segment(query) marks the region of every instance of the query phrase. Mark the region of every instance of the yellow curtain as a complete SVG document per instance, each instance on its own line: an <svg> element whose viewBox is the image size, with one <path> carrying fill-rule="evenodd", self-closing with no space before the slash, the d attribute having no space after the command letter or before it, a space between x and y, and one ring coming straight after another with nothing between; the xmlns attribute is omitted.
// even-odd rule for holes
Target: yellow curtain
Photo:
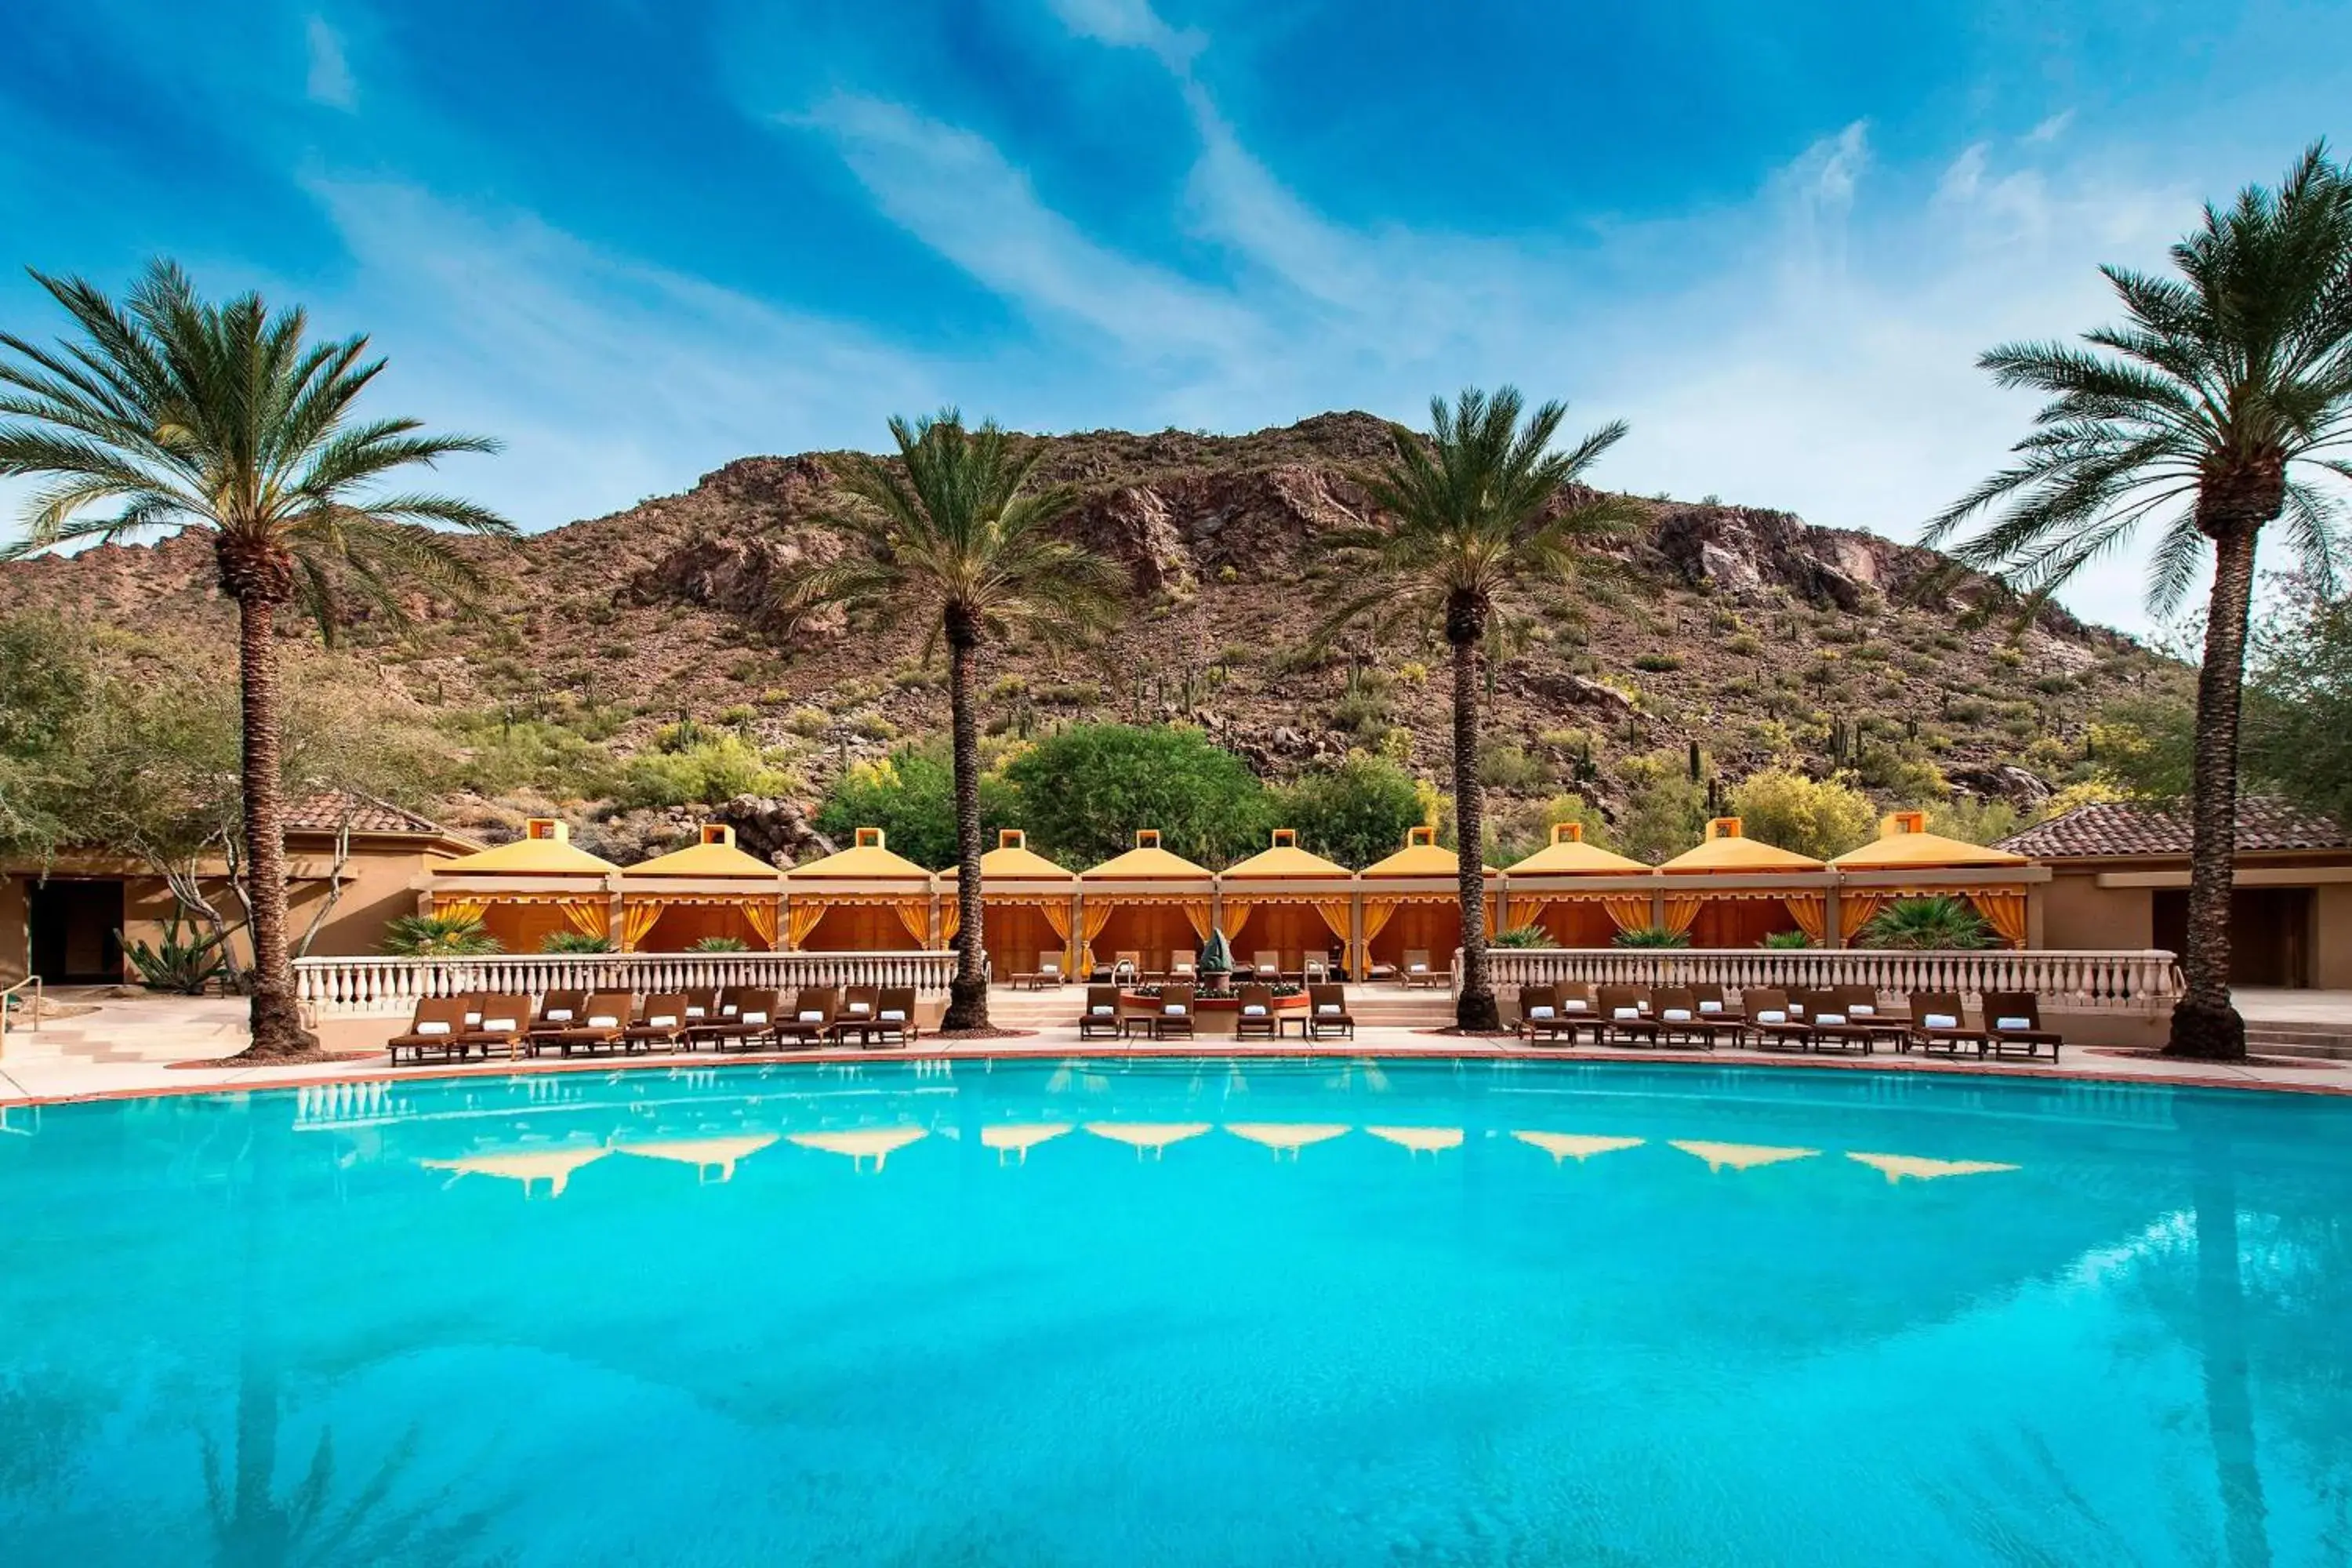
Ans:
<svg viewBox="0 0 2352 1568"><path fill-rule="evenodd" d="M1869 921L1896 900L1899 895L1892 891L1862 891L1852 889L1840 889L1839 905L1842 941L1852 946Z"/></svg>
<svg viewBox="0 0 2352 1568"><path fill-rule="evenodd" d="M1096 961L1093 942L1107 926L1118 908L1115 904L1105 903L1101 905L1087 904L1083 907L1081 965L1091 973Z"/></svg>
<svg viewBox="0 0 2352 1568"><path fill-rule="evenodd" d="M940 914L941 932L940 939L943 946L952 945L961 929L961 900L959 896L942 899Z"/></svg>
<svg viewBox="0 0 2352 1568"><path fill-rule="evenodd" d="M1071 935L1070 906L1066 900L1053 900L1037 905L1061 946L1063 959L1066 963L1075 962L1075 955L1071 951Z"/></svg>
<svg viewBox="0 0 2352 1568"><path fill-rule="evenodd" d="M771 898L747 900L740 908L747 922L763 944L772 951L777 945L777 922L775 903Z"/></svg>
<svg viewBox="0 0 2352 1568"><path fill-rule="evenodd" d="M1184 900L1182 907L1188 920L1199 939L1205 942L1212 929L1212 904L1207 900Z"/></svg>
<svg viewBox="0 0 2352 1568"><path fill-rule="evenodd" d="M1694 896L1667 897L1664 903L1663 924L1666 931L1678 934L1687 932L1694 924L1706 901L1704 898Z"/></svg>
<svg viewBox="0 0 2352 1568"><path fill-rule="evenodd" d="M649 900L625 901L622 926L622 947L624 952L634 952L643 939L659 921L665 911L665 906L660 902Z"/></svg>
<svg viewBox="0 0 2352 1568"><path fill-rule="evenodd" d="M929 944L930 904L929 899L898 900L894 905L902 923L913 937L917 948L927 948Z"/></svg>
<svg viewBox="0 0 2352 1568"><path fill-rule="evenodd" d="M1373 941L1397 911L1402 900L1390 897L1389 899L1367 899L1363 905L1363 931L1361 938L1361 956L1356 971L1360 977L1369 974L1370 964L1370 948Z"/></svg>
<svg viewBox="0 0 2352 1568"><path fill-rule="evenodd" d="M1348 900L1318 901L1314 907L1328 930L1344 943L1349 940L1352 905Z"/></svg>
<svg viewBox="0 0 2352 1568"><path fill-rule="evenodd" d="M1508 897L1506 906L1506 929L1517 929L1537 923L1543 910L1549 900L1540 895Z"/></svg>
<svg viewBox="0 0 2352 1568"><path fill-rule="evenodd" d="M1219 921L1220 927L1229 944L1234 941L1247 923L1254 907L1249 900L1228 898L1223 904Z"/></svg>
<svg viewBox="0 0 2352 1568"><path fill-rule="evenodd" d="M484 898L466 896L455 897L436 896L432 903L436 916L453 921L479 921L487 911L489 900Z"/></svg>
<svg viewBox="0 0 2352 1568"><path fill-rule="evenodd" d="M604 900L566 899L559 900L559 905L566 920L576 930L589 936L606 936L610 934L607 905Z"/></svg>
<svg viewBox="0 0 2352 1568"><path fill-rule="evenodd" d="M1785 908L1811 944L1819 947L1826 941L1826 897L1819 894L1786 898L1782 900Z"/></svg>
<svg viewBox="0 0 2352 1568"><path fill-rule="evenodd" d="M820 902L794 902L788 906L787 933L789 946L797 951L824 918L829 907Z"/></svg>
<svg viewBox="0 0 2352 1568"><path fill-rule="evenodd" d="M1601 901L1604 910L1618 931L1646 929L1652 921L1652 903L1647 896L1636 894L1605 896Z"/></svg>
<svg viewBox="0 0 2352 1568"><path fill-rule="evenodd" d="M2002 942L2011 948L2023 948L2028 930L2028 898L2024 892L2011 890L1971 890L1968 896Z"/></svg>

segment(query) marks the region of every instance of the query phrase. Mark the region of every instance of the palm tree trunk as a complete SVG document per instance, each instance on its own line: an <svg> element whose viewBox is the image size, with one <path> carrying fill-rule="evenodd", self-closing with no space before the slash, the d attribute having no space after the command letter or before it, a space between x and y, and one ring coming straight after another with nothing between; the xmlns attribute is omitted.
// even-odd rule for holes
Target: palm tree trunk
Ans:
<svg viewBox="0 0 2352 1568"><path fill-rule="evenodd" d="M990 1026L983 941L983 887L980 862L982 851L979 798L980 755L972 689L980 628L971 616L958 606L950 606L945 622L950 660L950 693L952 730L952 761L959 871L959 929L956 940L958 961L943 1029L984 1029Z"/></svg>
<svg viewBox="0 0 2352 1568"><path fill-rule="evenodd" d="M1485 619L1477 605L1449 606L1447 630L1454 658L1454 766L1461 929L1462 982L1457 1002L1457 1026L1465 1031L1492 1031L1499 1028L1499 1013L1489 976L1484 921L1483 803L1479 775L1478 657Z"/></svg>
<svg viewBox="0 0 2352 1568"><path fill-rule="evenodd" d="M2210 1059L2237 1059L2245 1057L2245 1026L2230 999L2231 932L2242 679L2258 533L2248 526L2217 530L2216 558L2200 679L2190 801L2192 824L2183 995L2173 1012L2168 1054Z"/></svg>
<svg viewBox="0 0 2352 1568"><path fill-rule="evenodd" d="M277 656L273 630L275 602L265 595L239 595L243 808L247 889L253 960L249 1047L237 1059L279 1060L318 1054L319 1040L302 1026L290 963L280 769L281 741Z"/></svg>

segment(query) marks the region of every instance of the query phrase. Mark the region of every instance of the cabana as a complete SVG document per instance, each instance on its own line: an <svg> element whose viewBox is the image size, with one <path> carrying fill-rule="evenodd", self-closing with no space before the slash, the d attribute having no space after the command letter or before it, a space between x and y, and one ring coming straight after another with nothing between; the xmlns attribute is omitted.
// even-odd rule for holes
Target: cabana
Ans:
<svg viewBox="0 0 2352 1568"><path fill-rule="evenodd" d="M758 951L772 951L779 947L779 915L788 886L782 871L738 848L731 826L704 823L697 843L622 870L622 944L624 951L685 952L699 940L733 938Z"/></svg>
<svg viewBox="0 0 2352 1568"><path fill-rule="evenodd" d="M981 856L983 908L982 940L992 976L1001 980L1038 972L1040 955L1058 957L1066 973L1076 964L1071 940L1078 880L1076 874L1026 848L1024 830L1002 829L997 847ZM952 943L961 929L960 868L950 868L940 878L942 943Z"/></svg>
<svg viewBox="0 0 2352 1568"><path fill-rule="evenodd" d="M480 920L483 930L509 952L537 952L548 937L564 931L602 938L613 935L614 880L620 868L570 844L568 824L553 818L530 818L521 838L436 865L431 871L428 895L433 914Z"/></svg>
<svg viewBox="0 0 2352 1568"><path fill-rule="evenodd" d="M1880 838L1829 862L1840 874L1836 922L1843 943L1849 945L1875 914L1898 900L1946 895L1968 900L2006 946L2021 949L2028 940L2029 887L2049 879L2051 871L2013 852L1969 843L1927 831L1925 813L1907 811L1890 814L1882 823Z"/></svg>
<svg viewBox="0 0 2352 1568"><path fill-rule="evenodd" d="M1354 947L1354 876L1348 868L1297 847L1295 828L1273 829L1269 847L1227 868L1218 878L1218 924L1238 960L1259 952L1276 952L1283 973L1303 973L1306 960Z"/></svg>
<svg viewBox="0 0 2352 1568"><path fill-rule="evenodd" d="M1658 919L1654 895L1655 883L1650 866L1585 843L1580 822L1555 825L1549 845L1512 866L1507 873L1507 930L1530 925L1541 927L1555 945L1572 949L1609 946L1618 931L1652 926Z"/></svg>
<svg viewBox="0 0 2352 1568"><path fill-rule="evenodd" d="M1759 947L1768 936L1798 930L1816 947L1827 942L1827 898L1834 878L1823 861L1744 837L1739 817L1717 817L1707 822L1703 843L1659 866L1658 876L1665 880L1659 921L1667 931L1689 934L1692 946L1702 948Z"/></svg>
<svg viewBox="0 0 2352 1568"><path fill-rule="evenodd" d="M1457 854L1438 845L1434 827L1417 826L1409 830L1404 847L1363 870L1357 880L1360 914L1354 974L1366 978L1377 968L1396 969L1406 952L1428 952L1433 970L1445 971L1461 942ZM1486 867L1485 921L1487 934L1492 935L1500 918L1498 872Z"/></svg>
<svg viewBox="0 0 2352 1568"><path fill-rule="evenodd" d="M883 828L858 827L852 847L796 868L787 875L787 946L795 951L835 952L887 952L929 948L934 879L924 868L887 849Z"/></svg>
<svg viewBox="0 0 2352 1568"><path fill-rule="evenodd" d="M1089 972L1098 963L1108 964L1121 952L1136 952L1146 973L1165 973L1171 969L1171 953L1199 951L1206 942L1211 928L1216 880L1210 870L1160 847L1160 831L1148 828L1137 832L1135 847L1085 871L1081 877L1081 969Z"/></svg>

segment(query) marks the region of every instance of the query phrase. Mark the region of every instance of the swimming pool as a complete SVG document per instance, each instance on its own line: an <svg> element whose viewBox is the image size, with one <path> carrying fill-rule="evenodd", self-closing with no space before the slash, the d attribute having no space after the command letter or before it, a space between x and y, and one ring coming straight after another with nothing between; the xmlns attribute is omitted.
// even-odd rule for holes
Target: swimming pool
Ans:
<svg viewBox="0 0 2352 1568"><path fill-rule="evenodd" d="M1887 1563L2345 1562L2352 1543L2352 1103L2315 1098L1890 1074L1561 1063L1069 1059L517 1075L12 1110L0 1137L0 1533L16 1563Z"/></svg>

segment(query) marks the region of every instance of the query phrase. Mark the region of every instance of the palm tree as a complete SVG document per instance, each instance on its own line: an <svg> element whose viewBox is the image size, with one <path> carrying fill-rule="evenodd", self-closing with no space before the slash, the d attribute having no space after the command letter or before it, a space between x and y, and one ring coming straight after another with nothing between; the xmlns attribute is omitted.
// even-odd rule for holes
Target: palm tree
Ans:
<svg viewBox="0 0 2352 1568"><path fill-rule="evenodd" d="M1994 945L1995 936L1983 918L1966 899L1948 895L1929 895L1898 900L1876 913L1855 935L1856 944L1865 948L1904 951L1960 951L1983 949Z"/></svg>
<svg viewBox="0 0 2352 1568"><path fill-rule="evenodd" d="M852 503L829 521L850 535L855 548L837 562L806 572L787 591L797 608L825 600L890 604L920 615L929 627L926 655L942 635L948 647L959 886L958 963L944 1029L988 1027L981 867L980 756L974 691L979 654L984 639L1018 626L1049 646L1079 640L1109 624L1121 584L1113 563L1052 531L1076 500L1068 488L1028 488L1044 447L1021 445L992 421L969 430L951 408L919 421L890 420L898 461L856 456L842 483Z"/></svg>
<svg viewBox="0 0 2352 1568"><path fill-rule="evenodd" d="M2171 248L2175 278L2104 268L2125 310L2125 322L2084 334L2087 346L2031 342L1997 347L1979 361L2002 386L2027 387L2049 395L2013 464L1981 483L1930 524L1925 539L1937 544L1981 512L1991 521L1953 552L1964 564L1999 573L2034 606L2154 517L2161 531L2150 563L2149 605L2159 614L2175 609L2212 554L2190 792L2192 828L2184 995L2173 1011L2168 1052L2212 1059L2244 1056L2244 1029L2228 989L2242 685L2258 541L2273 521L2314 584L2332 587L2338 539L2335 500L2313 481L2352 477L2344 451L2352 436L2352 186L2315 143L2273 192L2250 185L2229 208L2207 207L2200 226Z"/></svg>
<svg viewBox="0 0 2352 1568"><path fill-rule="evenodd" d="M1551 450L1565 405L1548 402L1522 422L1523 399L1508 385L1491 395L1465 389L1453 406L1433 398L1428 437L1393 426L1394 457L1366 482L1373 508L1370 523L1329 536L1333 547L1358 553L1368 565L1366 584L1346 594L1323 618L1321 637L1369 615L1417 615L1439 622L1454 656L1454 770L1464 972L1456 1021L1464 1030L1494 1030L1500 1019L1489 978L1484 923L1483 807L1479 773L1479 667L1483 646L1515 585L1531 577L1559 581L1574 574L1579 546L1619 531L1639 514L1625 499L1565 490L1628 431L1623 421L1605 425L1563 453Z"/></svg>
<svg viewBox="0 0 2352 1568"><path fill-rule="evenodd" d="M446 537L414 523L443 524L488 536L511 534L511 525L476 504L435 495L383 492L379 484L394 471L456 453L496 450L483 437L425 435L416 420L354 417L354 406L384 362L366 359L367 338L310 342L300 309L272 313L257 294L209 305L173 263L157 260L121 304L87 281L32 274L72 319L81 336L47 348L0 332L0 476L44 479L27 511L26 537L0 553L0 560L86 541L121 542L159 527L191 526L211 532L220 589L237 603L242 710L243 822L253 959L249 1059L288 1059L318 1051L297 1010L287 928L278 672L273 629L280 607L301 605L331 633L341 598L356 595L394 622L404 620L403 589L463 591L473 573Z"/></svg>

